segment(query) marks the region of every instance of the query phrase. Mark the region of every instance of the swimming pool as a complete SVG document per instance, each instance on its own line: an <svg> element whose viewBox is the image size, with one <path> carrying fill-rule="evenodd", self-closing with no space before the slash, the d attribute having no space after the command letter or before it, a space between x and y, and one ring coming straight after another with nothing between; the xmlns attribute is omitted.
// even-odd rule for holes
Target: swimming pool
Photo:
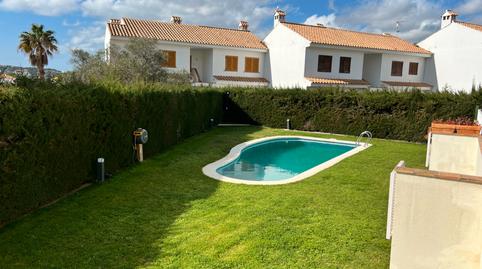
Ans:
<svg viewBox="0 0 482 269"><path fill-rule="evenodd" d="M232 149L228 155L220 160L205 166L203 169L204 174L219 180L235 183L263 185L270 185L291 183L298 181L315 174L331 166L345 158L357 153L371 145L361 146L353 142L300 136L278 136L253 140L238 145Z"/></svg>

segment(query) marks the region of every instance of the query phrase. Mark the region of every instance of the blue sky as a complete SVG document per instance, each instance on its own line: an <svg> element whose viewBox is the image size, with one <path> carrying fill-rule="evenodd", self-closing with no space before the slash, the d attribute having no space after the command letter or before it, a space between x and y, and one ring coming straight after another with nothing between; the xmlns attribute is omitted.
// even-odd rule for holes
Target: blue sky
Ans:
<svg viewBox="0 0 482 269"><path fill-rule="evenodd" d="M440 1L426 0L412 1L392 0L317 0L303 1L281 0L221 0L100 0L0 0L0 41L0 64L28 66L27 57L17 52L18 36L23 31L29 30L32 23L44 24L47 29L55 31L59 43L60 51L51 59L49 67L65 70L71 69L69 62L71 48L80 48L93 51L103 48L103 38L106 20L110 18L130 17L156 19L166 21L173 15L182 16L184 23L236 27L240 19L247 19L250 24L250 29L262 38L272 29L272 11L278 6L286 11L288 21L313 24L320 23L330 26L377 33L389 32L416 43L439 28L439 18L445 9L455 9L460 15L460 20L482 23L482 0L446 0ZM399 32L395 32L397 20L400 22Z"/></svg>

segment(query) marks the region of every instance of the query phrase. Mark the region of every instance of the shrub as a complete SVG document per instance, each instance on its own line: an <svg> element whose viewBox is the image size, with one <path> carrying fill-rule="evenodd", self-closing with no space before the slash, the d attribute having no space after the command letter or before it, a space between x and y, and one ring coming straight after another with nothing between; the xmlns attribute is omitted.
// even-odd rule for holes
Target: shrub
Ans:
<svg viewBox="0 0 482 269"><path fill-rule="evenodd" d="M228 108L224 116L227 121L238 122L255 123L276 128L286 128L286 119L290 118L293 129L357 135L366 130L371 131L375 137L412 141L424 141L424 137L432 120L437 119L452 119L465 116L473 119L476 105L482 103L481 92L477 91L471 94L441 92L443 93L423 93L419 91L403 92L380 91L376 92L334 89L306 90L237 89L236 89L228 89L229 95L225 95L225 103Z"/></svg>
<svg viewBox="0 0 482 269"><path fill-rule="evenodd" d="M149 39L136 39L128 41L124 47L111 46L106 52L102 50L92 54L86 51L79 49L72 50L72 55L71 62L74 68L73 72L62 73L61 79L65 81L72 81L79 80L83 82L99 82L108 80L125 83L146 82L166 82L170 79L172 84L174 82L185 83L185 79L172 80L170 75L162 66L165 62L164 52L157 48L157 44L155 40ZM189 83L189 74L186 74L187 80ZM109 62L106 62L106 58L109 58ZM178 75L179 79L183 76Z"/></svg>
<svg viewBox="0 0 482 269"><path fill-rule="evenodd" d="M44 204L85 183L93 180L95 175L94 166L96 158L104 156L107 171L114 172L133 163L132 132L137 126L149 130L149 141L144 148L144 153L147 158L187 137L206 131L212 124L209 119L213 118L217 124L221 117L222 94L217 91L208 90L198 91L187 88L155 85L142 85L122 86L113 84L109 85L88 85L77 83L62 85L40 82L32 82L20 87L7 86L0 89L0 225Z"/></svg>

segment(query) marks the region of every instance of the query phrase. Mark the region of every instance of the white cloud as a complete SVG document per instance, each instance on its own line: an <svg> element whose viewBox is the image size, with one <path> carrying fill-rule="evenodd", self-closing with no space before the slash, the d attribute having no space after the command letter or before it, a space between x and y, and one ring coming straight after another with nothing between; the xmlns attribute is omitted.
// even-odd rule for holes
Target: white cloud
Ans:
<svg viewBox="0 0 482 269"><path fill-rule="evenodd" d="M480 13L482 13L482 0L466 0L459 6L456 9L457 12L462 15L470 15Z"/></svg>
<svg viewBox="0 0 482 269"><path fill-rule="evenodd" d="M275 1L261 0L243 0L245 1L231 0L218 1L216 0L183 0L185 1L171 0L162 1L150 0L139 1L135 0L86 0L81 3L81 9L84 15L106 18L134 17L161 20L167 21L172 15L181 16L186 23L223 26L228 27L237 27L240 20L245 19L249 21L251 29L258 30L262 22L271 18Z"/></svg>
<svg viewBox="0 0 482 269"><path fill-rule="evenodd" d="M337 26L343 28L369 32L379 33L388 32L416 43L437 30L440 24L440 16L444 9L438 1L430 0L413 0L409 1L403 0L365 0L359 5L341 9L334 13L325 16L314 15L309 17L305 23L318 22L326 24L328 26ZM399 32L397 32L397 21L399 24ZM470 0L473 1L482 1L480 0Z"/></svg>
<svg viewBox="0 0 482 269"><path fill-rule="evenodd" d="M75 27L80 25L80 22L77 20L73 22L70 22L66 19L65 18L62 22L62 25L68 27Z"/></svg>
<svg viewBox="0 0 482 269"><path fill-rule="evenodd" d="M0 9L12 11L30 11L36 14L47 16L55 16L69 13L77 9L78 9L79 0L2 0L0 3Z"/></svg>
<svg viewBox="0 0 482 269"><path fill-rule="evenodd" d="M314 25L318 24L322 24L326 26L333 27L337 27L336 22L335 24L336 16L334 13L330 14L325 16L325 15L318 16L317 14L311 16L306 19L304 23L307 24Z"/></svg>
<svg viewBox="0 0 482 269"><path fill-rule="evenodd" d="M65 49L69 51L73 49L82 49L88 51L93 52L103 47L105 30L105 26L103 21L98 21L92 25L84 27L77 27L69 30L68 35L71 37L69 42L65 45Z"/></svg>
<svg viewBox="0 0 482 269"><path fill-rule="evenodd" d="M335 0L328 0L328 8L331 10L336 11L335 2Z"/></svg>
<svg viewBox="0 0 482 269"><path fill-rule="evenodd" d="M132 17L168 21L172 15L181 16L186 23L236 28L241 20L248 20L250 30L261 36L267 33L273 27L266 21L271 21L275 5L279 0L226 0L222 1L214 0L167 0L161 1L155 0L31 0L0 0L0 9L15 11L29 11L37 14L49 16L62 15L75 11L79 11L85 16L102 20L102 25L94 24L84 26L76 21L63 20L63 26L70 28L71 38L66 47L71 48L80 48L89 50L102 48L105 21L110 18Z"/></svg>
<svg viewBox="0 0 482 269"><path fill-rule="evenodd" d="M271 24L262 24L268 20L271 22L274 9L274 0L246 0L242 1L234 0L226 0L222 1L212 0L183 0L185 1L171 0L160 1L152 0L145 0L141 1L133 0L84 0L80 5L80 9L85 16L95 17L105 20L112 18L130 17L168 21L172 15L181 16L184 23L207 25L236 28L241 20L248 20L250 30L262 37L271 29ZM72 46L80 46L82 42L86 42L83 47L92 48L96 43L100 49L103 41L100 36L90 39L88 33L92 31L100 33L97 27L80 28L81 33L74 36L70 42Z"/></svg>

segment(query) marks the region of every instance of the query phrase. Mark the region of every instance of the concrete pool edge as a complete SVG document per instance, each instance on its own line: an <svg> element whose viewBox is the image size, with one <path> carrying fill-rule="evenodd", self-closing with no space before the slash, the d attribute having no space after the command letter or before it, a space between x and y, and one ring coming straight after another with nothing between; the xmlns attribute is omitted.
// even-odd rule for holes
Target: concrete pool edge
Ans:
<svg viewBox="0 0 482 269"><path fill-rule="evenodd" d="M255 185L281 185L288 184L300 181L312 176L336 164L341 161L362 151L372 146L372 144L368 144L365 146L358 146L334 158L329 160L288 179L276 181L265 181L245 180L233 178L222 175L217 172L217 169L233 161L239 157L243 149L255 144L275 139L294 138L324 142L339 143L354 145L356 145L356 142L350 141L340 140L332 138L329 139L305 136L294 135L296 136L273 136L265 137L244 142L233 147L227 155L215 162L205 165L202 169L203 174L209 177L217 180L236 184Z"/></svg>

